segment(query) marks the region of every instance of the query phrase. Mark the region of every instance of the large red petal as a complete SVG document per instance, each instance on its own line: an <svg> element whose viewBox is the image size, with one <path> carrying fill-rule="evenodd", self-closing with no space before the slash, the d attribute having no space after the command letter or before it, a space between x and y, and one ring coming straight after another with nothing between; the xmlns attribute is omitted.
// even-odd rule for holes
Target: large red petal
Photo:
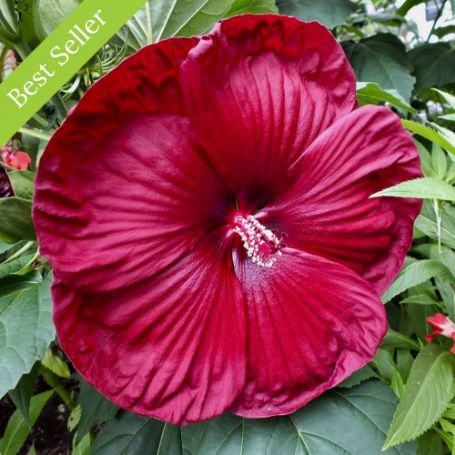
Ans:
<svg viewBox="0 0 455 455"><path fill-rule="evenodd" d="M101 290L115 289L156 273L190 251L224 212L229 198L224 187L193 140L188 119L179 113L176 90L178 66L175 54L183 46L187 51L195 43L190 40L173 40L145 48L93 87L51 140L40 163L36 184L34 216L42 254L49 258L59 279L72 286ZM176 60L160 67L158 63L167 52ZM116 111L113 102L118 104Z"/></svg>
<svg viewBox="0 0 455 455"><path fill-rule="evenodd" d="M380 294L389 286L402 266L406 253L411 246L413 223L421 208L421 201L414 199L392 198L369 198L373 193L403 181L422 176L418 152L410 136L401 126L399 118L387 108L372 106L358 109L340 120L318 137L292 169L298 177L293 186L258 216L270 227L285 232L287 245L328 258L346 265L372 283Z"/></svg>
<svg viewBox="0 0 455 455"><path fill-rule="evenodd" d="M340 46L324 25L315 22L305 23L291 17L272 15L244 15L222 21L190 51L182 67L182 83L190 118L201 142L218 170L238 192L241 206L249 205L255 208L282 188L289 166L316 137L339 117L350 112L355 105L355 81L353 72Z"/></svg>
<svg viewBox="0 0 455 455"><path fill-rule="evenodd" d="M87 381L120 406L138 414L151 416L176 424L181 424L208 419L220 414L229 406L242 389L245 381L245 312L240 286L226 254L218 253L215 238L213 244L197 251L154 278L115 292L91 294L74 290L57 281L53 287L53 314L59 341L75 367Z"/></svg>
<svg viewBox="0 0 455 455"><path fill-rule="evenodd" d="M247 308L247 381L243 393L231 408L234 413L247 417L264 417L290 413L335 385L372 359L386 331L386 317L384 307L370 284L346 267L316 256L285 247L272 268L262 268L247 260L238 262L238 275L243 287Z"/></svg>

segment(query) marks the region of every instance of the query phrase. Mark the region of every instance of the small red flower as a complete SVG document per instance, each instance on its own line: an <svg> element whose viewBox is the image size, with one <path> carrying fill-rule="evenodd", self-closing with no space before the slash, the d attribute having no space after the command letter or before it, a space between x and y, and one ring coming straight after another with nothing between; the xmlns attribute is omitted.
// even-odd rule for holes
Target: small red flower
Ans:
<svg viewBox="0 0 455 455"><path fill-rule="evenodd" d="M31 159L27 152L20 151L16 150L13 146L11 142L0 148L0 155L5 164L14 168L18 170L26 170L31 163Z"/></svg>
<svg viewBox="0 0 455 455"><path fill-rule="evenodd" d="M61 345L85 379L123 408L178 424L209 419L227 410L246 417L262 417L290 413L346 378L372 358L386 331L385 311L379 296L394 279L411 244L413 223L422 203L413 199L369 198L374 192L421 175L417 150L395 114L383 107L356 108L355 78L341 47L323 25L275 15L245 15L220 22L207 37L169 39L142 49L93 86L51 140L43 156L37 176L34 217L42 252L54 265L53 314Z"/></svg>
<svg viewBox="0 0 455 455"><path fill-rule="evenodd" d="M432 342L434 338L440 335L452 339L454 343L450 351L455 354L455 323L446 316L441 313L436 313L436 314L427 318L428 324L436 330L429 334L425 338L428 343Z"/></svg>

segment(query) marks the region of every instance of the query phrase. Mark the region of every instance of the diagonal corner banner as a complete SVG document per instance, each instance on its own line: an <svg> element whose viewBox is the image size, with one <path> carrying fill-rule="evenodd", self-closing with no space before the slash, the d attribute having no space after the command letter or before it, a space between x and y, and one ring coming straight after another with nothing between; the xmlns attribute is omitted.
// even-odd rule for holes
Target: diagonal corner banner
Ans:
<svg viewBox="0 0 455 455"><path fill-rule="evenodd" d="M145 4L145 0L129 0L120 2L115 0L84 0L0 85L0 148L66 83L72 78L75 73Z"/></svg>

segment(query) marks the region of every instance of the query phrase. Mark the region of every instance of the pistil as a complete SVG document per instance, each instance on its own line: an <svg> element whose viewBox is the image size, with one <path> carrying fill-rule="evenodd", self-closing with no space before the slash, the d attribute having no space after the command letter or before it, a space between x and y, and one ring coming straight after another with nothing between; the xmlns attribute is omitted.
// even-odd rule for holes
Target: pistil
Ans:
<svg viewBox="0 0 455 455"><path fill-rule="evenodd" d="M269 268L273 266L277 260L277 256L281 256L280 247L280 241L275 234L264 226L251 215L245 217L241 215L236 215L234 219L235 226L234 230L240 237L247 254L256 265Z"/></svg>

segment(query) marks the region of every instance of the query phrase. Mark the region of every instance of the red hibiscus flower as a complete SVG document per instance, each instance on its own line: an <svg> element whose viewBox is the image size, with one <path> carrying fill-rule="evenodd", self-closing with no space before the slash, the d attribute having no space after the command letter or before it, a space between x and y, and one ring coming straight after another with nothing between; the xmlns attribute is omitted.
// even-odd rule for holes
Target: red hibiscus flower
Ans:
<svg viewBox="0 0 455 455"><path fill-rule="evenodd" d="M203 38L170 39L142 49L91 88L51 140L42 159L37 178L34 216L42 252L54 265L53 314L61 345L85 379L115 402L128 410L179 424L209 419L227 410L246 417L262 417L290 413L350 375L373 357L386 329L386 317L379 296L395 277L411 244L413 222L422 205L417 200L368 197L375 192L421 174L416 148L395 114L383 107L356 108L355 78L340 46L324 26L275 15L245 15L223 21Z"/></svg>
<svg viewBox="0 0 455 455"><path fill-rule="evenodd" d="M26 170L31 163L31 159L27 152L20 151L16 150L12 144L13 143L9 143L0 148L0 155L5 164L18 170Z"/></svg>
<svg viewBox="0 0 455 455"><path fill-rule="evenodd" d="M441 335L450 339L453 341L453 345L450 351L455 354L455 323L446 316L441 313L437 313L432 316L428 317L427 320L428 324L436 330L429 334L425 337L426 341L430 343L437 336Z"/></svg>

